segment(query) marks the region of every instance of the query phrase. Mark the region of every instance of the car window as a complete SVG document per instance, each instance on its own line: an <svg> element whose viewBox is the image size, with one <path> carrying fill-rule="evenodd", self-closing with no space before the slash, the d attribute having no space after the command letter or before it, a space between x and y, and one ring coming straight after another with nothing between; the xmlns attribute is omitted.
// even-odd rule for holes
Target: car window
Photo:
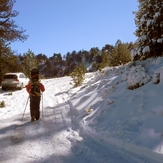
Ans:
<svg viewBox="0 0 163 163"><path fill-rule="evenodd" d="M21 78L25 78L23 74L20 74L19 77Z"/></svg>
<svg viewBox="0 0 163 163"><path fill-rule="evenodd" d="M6 75L5 74L4 79L16 79L18 77L15 75Z"/></svg>

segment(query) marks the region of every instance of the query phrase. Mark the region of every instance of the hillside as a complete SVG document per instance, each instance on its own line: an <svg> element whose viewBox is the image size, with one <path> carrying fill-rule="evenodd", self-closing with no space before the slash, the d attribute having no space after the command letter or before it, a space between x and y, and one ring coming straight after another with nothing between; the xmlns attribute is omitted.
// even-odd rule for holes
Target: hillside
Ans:
<svg viewBox="0 0 163 163"><path fill-rule="evenodd" d="M162 74L163 58L149 59L145 61L140 61L122 66L111 68L107 67L100 72L87 73L83 84L79 87L73 88L71 77L65 77L52 79L42 80L42 82L45 86L46 90L42 97L41 104L41 120L31 124L30 119L28 95L25 89L14 91L0 91L0 101L5 101L6 107L0 109L0 141L1 145L0 150L0 161L3 163L46 163L65 163L69 162L74 163L84 163L82 162L92 163L161 163L163 158L163 115L162 117L163 109L162 91L163 89ZM27 108L22 122L21 119L27 102Z"/></svg>

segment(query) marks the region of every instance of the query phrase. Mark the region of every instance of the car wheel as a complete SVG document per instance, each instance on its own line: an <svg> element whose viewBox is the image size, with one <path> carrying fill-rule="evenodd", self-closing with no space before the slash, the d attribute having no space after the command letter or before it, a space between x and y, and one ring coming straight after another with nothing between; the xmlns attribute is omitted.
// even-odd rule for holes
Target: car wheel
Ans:
<svg viewBox="0 0 163 163"><path fill-rule="evenodd" d="M2 90L6 90L6 88L2 86Z"/></svg>

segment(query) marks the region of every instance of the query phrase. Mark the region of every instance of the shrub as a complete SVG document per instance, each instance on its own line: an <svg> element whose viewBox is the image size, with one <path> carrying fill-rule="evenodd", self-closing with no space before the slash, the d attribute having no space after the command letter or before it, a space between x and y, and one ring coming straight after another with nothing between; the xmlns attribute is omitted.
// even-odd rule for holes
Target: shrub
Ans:
<svg viewBox="0 0 163 163"><path fill-rule="evenodd" d="M6 106L4 101L1 101L0 104L0 108L2 108Z"/></svg>
<svg viewBox="0 0 163 163"><path fill-rule="evenodd" d="M74 86L77 87L78 86L83 82L86 71L85 65L83 64L80 65L74 69L72 73L69 75L72 77L73 81L75 84Z"/></svg>
<svg viewBox="0 0 163 163"><path fill-rule="evenodd" d="M109 55L109 66L116 66L123 65L131 61L131 55L127 45L125 44L119 43L121 44L119 44L112 49L111 53Z"/></svg>

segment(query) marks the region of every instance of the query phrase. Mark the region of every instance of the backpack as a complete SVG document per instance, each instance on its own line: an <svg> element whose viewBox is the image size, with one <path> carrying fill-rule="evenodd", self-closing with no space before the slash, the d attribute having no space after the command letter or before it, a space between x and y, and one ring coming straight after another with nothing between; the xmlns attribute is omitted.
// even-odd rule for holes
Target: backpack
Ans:
<svg viewBox="0 0 163 163"><path fill-rule="evenodd" d="M38 80L37 82L32 82L31 87L30 94L33 96L41 96L39 84Z"/></svg>
<svg viewBox="0 0 163 163"><path fill-rule="evenodd" d="M39 79L39 70L36 68L35 68L31 70L31 81L34 82L38 81Z"/></svg>

